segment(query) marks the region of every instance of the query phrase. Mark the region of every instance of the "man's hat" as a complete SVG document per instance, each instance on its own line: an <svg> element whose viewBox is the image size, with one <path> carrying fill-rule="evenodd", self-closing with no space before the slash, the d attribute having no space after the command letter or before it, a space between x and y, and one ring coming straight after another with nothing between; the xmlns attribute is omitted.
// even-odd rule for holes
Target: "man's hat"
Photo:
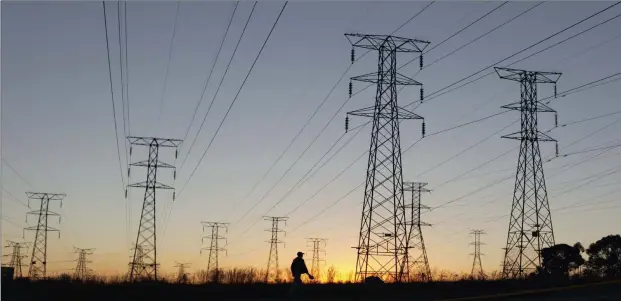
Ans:
<svg viewBox="0 0 621 301"><path fill-rule="evenodd" d="M303 252L297 252L297 256L300 256L304 254Z"/></svg>

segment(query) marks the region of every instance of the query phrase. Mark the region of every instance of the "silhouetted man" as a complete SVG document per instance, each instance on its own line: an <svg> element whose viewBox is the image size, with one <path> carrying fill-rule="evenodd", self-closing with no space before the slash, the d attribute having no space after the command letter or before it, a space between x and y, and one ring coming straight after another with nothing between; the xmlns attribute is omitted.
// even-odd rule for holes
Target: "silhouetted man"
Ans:
<svg viewBox="0 0 621 301"><path fill-rule="evenodd" d="M303 254L302 252L297 252L297 256L293 261L291 265L291 272L294 278L293 283L296 284L302 284L301 275L303 274L307 274L311 280L315 278L312 275L308 273L308 270L303 259L304 252Z"/></svg>

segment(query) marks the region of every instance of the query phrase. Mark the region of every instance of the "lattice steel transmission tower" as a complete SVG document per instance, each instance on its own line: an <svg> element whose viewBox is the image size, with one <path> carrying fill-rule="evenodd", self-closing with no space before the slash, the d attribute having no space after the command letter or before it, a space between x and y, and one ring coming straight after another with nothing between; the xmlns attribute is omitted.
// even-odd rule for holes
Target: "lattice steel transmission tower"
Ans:
<svg viewBox="0 0 621 301"><path fill-rule="evenodd" d="M323 238L307 238L307 242L312 244L312 251L311 272L310 270L311 275L315 276L315 281L319 281L321 273L320 264L326 261L320 257L322 253L325 257L325 248L327 239Z"/></svg>
<svg viewBox="0 0 621 301"><path fill-rule="evenodd" d="M484 231L479 229L475 229L470 232L470 234L474 235L474 242L470 243L475 247L474 253L470 254L474 256L473 264L471 272L471 278L476 279L485 279L485 275L482 266L481 256L485 254L481 254L481 245L484 245L481 241L481 235L486 233Z"/></svg>
<svg viewBox="0 0 621 301"><path fill-rule="evenodd" d="M10 262L6 266L13 268L14 272L14 278L23 278L23 259L27 257L27 255L22 255L21 250L29 247L30 243L23 243L7 240L6 248L12 248L12 253L4 255L2 256L10 256Z"/></svg>
<svg viewBox="0 0 621 301"><path fill-rule="evenodd" d="M145 189L143 204L138 232L134 249L134 254L130 265L129 280L134 281L143 278L157 280L157 271L158 265L157 261L156 238L156 189L162 189L173 190L173 201L175 197L174 187L157 182L157 170L160 168L166 168L173 169L173 177L176 178L176 170L175 166L165 163L159 160L159 150L163 147L171 147L178 148L183 140L162 138L144 137L127 137L130 144L130 157L134 145L144 146L148 146L148 160L131 163L130 166L147 167L146 181L128 185L128 187L141 188ZM179 151L175 150L175 159ZM128 167L128 177L131 171ZM142 254L138 254L139 249ZM125 195L127 198L127 189Z"/></svg>
<svg viewBox="0 0 621 301"><path fill-rule="evenodd" d="M74 273L74 278L77 279L84 280L89 279L92 274L92 269L88 268L86 264L93 262L87 259L87 255L93 255L94 249L75 248L75 252L78 256L77 264Z"/></svg>
<svg viewBox="0 0 621 301"><path fill-rule="evenodd" d="M431 226L427 223L421 221L421 210L426 209L430 209L428 206L422 205L421 194L431 191L425 187L428 183L416 182L403 182L403 191L411 193L410 203L403 206L406 218L407 232L407 239L406 244L407 254L402 263L403 277L411 281L417 279L424 281L431 281L431 273L423 237L422 230L422 226Z"/></svg>
<svg viewBox="0 0 621 301"><path fill-rule="evenodd" d="M229 223L215 222L210 222L202 221L203 228L203 232L207 226L207 228L211 228L211 235L202 237L202 241L206 238L210 239L210 243L209 247L203 248L201 250L201 254L203 250L209 250L209 255L207 268L207 272L214 271L215 275L215 282L218 282L220 279L219 275L220 271L219 266L219 252L226 252L226 249L219 247L219 240L226 240L225 236L220 235L220 229L225 229L223 230L228 231L228 227Z"/></svg>
<svg viewBox="0 0 621 301"><path fill-rule="evenodd" d="M186 272L186 269L189 268L190 264L191 263L180 263L176 262L175 268L176 266L178 269L177 278L177 282L180 283L187 283L188 281L188 276Z"/></svg>
<svg viewBox="0 0 621 301"><path fill-rule="evenodd" d="M541 265L540 251L555 244L550 210L539 144L540 141L557 142L553 138L538 130L538 112L551 112L557 114L554 110L538 100L537 84L544 83L554 84L556 96L556 84L562 73L532 71L504 68L495 68L500 78L520 82L521 101L501 107L521 112L521 131L502 137L521 141L514 190L513 202L511 212L503 268L503 277L507 278L522 277L536 271L537 267ZM558 156L558 143L555 150Z"/></svg>
<svg viewBox="0 0 621 301"><path fill-rule="evenodd" d="M35 237L33 245L28 277L34 279L46 278L47 252L47 245L48 241L47 236L47 232L58 232L59 237L60 239L60 232L58 229L48 226L48 217L53 216L58 217L60 224L61 218L59 214L49 210L50 201L60 201L60 207L62 207L62 201L66 195L61 193L52 193L26 192L28 199L28 205L30 205L30 199L36 199L40 201L40 206L39 210L27 212L26 223L28 215L38 215L37 225L25 228L24 230L35 231Z"/></svg>
<svg viewBox="0 0 621 301"><path fill-rule="evenodd" d="M278 233L284 233L284 230L280 229L279 226L280 222L284 222L286 226L286 221L289 217L278 217L264 216L264 220L271 221L272 226L271 229L266 229L265 231L271 231L271 239L266 242L270 243L270 248L265 280L266 284L270 279L276 282L280 281L278 258L278 244L284 244L284 242L278 239Z"/></svg>
<svg viewBox="0 0 621 301"><path fill-rule="evenodd" d="M421 85L421 102L423 97L422 84L397 72L397 52L420 53L422 70L422 52L430 42L391 36L381 35L345 34L352 46L352 63L354 59L354 51L355 47L378 51L378 71L354 77L350 80L373 83L377 84L374 106L346 113L346 132L349 126L349 115L369 117L373 119L366 178L365 190L358 244L357 248L356 280L360 281L369 276L377 276L386 280L401 281L400 265L407 253L406 247L407 233L405 218L402 208L404 204L399 122L403 119L424 119L420 116L397 105L397 85ZM352 81L349 85L349 94L352 95Z"/></svg>

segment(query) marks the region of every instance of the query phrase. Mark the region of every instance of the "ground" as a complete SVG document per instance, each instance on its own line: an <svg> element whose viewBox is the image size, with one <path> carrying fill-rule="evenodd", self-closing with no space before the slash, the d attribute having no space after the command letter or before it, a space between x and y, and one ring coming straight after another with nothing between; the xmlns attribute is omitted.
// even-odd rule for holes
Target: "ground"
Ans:
<svg viewBox="0 0 621 301"><path fill-rule="evenodd" d="M371 285L339 284L305 285L297 300L318 300L322 301L341 300L363 301L370 300L443 300L447 301L486 300L590 300L621 300L621 280L611 281L590 281L581 280L560 282L538 281L472 281L421 283L396 285L392 284ZM161 283L117 284L87 284L64 281L50 281L30 282L23 281L10 283L2 282L2 300L26 301L31 300L154 300L269 300L292 300L289 296L290 284L269 285L261 284L235 285L180 285Z"/></svg>

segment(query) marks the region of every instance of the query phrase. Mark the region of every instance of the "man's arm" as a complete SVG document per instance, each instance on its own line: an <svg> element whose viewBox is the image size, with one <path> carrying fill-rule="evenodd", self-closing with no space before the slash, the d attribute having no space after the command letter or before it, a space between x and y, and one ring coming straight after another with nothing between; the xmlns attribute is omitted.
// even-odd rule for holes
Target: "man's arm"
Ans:
<svg viewBox="0 0 621 301"><path fill-rule="evenodd" d="M307 268L305 262L303 262L303 267L304 273L308 275L311 280L315 279L314 278L314 276L309 273Z"/></svg>

